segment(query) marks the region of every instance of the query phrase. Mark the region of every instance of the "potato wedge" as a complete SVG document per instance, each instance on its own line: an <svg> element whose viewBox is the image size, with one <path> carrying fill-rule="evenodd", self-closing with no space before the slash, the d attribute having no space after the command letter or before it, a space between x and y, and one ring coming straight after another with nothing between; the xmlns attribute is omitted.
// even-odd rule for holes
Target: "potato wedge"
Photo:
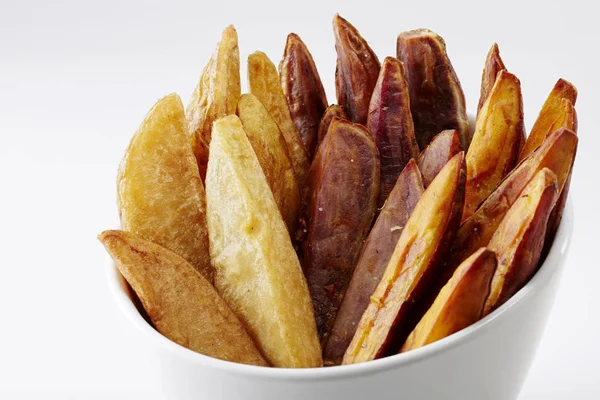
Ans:
<svg viewBox="0 0 600 400"><path fill-rule="evenodd" d="M288 35L283 57L279 65L279 71L282 88L287 100L288 107L294 124L300 135L309 159L312 160L316 149L319 125L324 112L328 105L325 91L312 56L304 43L297 34L292 33Z"/></svg>
<svg viewBox="0 0 600 400"><path fill-rule="evenodd" d="M480 97L478 105L477 113L478 115L488 97L496 80L498 73L506 68L500 56L498 44L494 43L488 53L486 59L481 81Z"/></svg>
<svg viewBox="0 0 600 400"><path fill-rule="evenodd" d="M341 363L345 352L355 332L362 315L369 304L371 296L375 291L384 273L401 233L424 190L420 172L414 159L409 161L399 176L396 183L369 234L363 246L353 274L333 324L328 341L324 347L324 365L337 365Z"/></svg>
<svg viewBox="0 0 600 400"><path fill-rule="evenodd" d="M98 237L113 259L118 269L136 293L152 323L159 332L171 340L189 349L208 356L228 361L263 366L268 365L242 324L207 280L202 277L186 260L165 248L128 232L113 230L104 232Z"/></svg>
<svg viewBox="0 0 600 400"><path fill-rule="evenodd" d="M467 171L467 177L465 201L465 208L463 212L463 221L473 214L482 201L493 191L502 180L515 166L524 139L523 108L520 81L512 74L506 70L500 71L489 95L478 115L472 141L466 155Z"/></svg>
<svg viewBox="0 0 600 400"><path fill-rule="evenodd" d="M518 198L522 190L537 173L544 168L548 168L556 174L560 193L566 182L575 158L578 140L576 135L572 131L561 129L547 137L541 146L525 160L514 169L481 205L474 214L461 225L451 250L450 269L458 265L480 247L488 246L489 241L509 209Z"/></svg>
<svg viewBox="0 0 600 400"><path fill-rule="evenodd" d="M344 356L343 365L364 362L396 353L422 316L412 313L418 306L419 301L426 296L430 285L443 269L447 250L452 242L459 223L464 200L465 169L464 152L461 152L450 160L424 192L404 228L381 280L372 296L369 304L359 323L357 330Z"/></svg>
<svg viewBox="0 0 600 400"><path fill-rule="evenodd" d="M401 352L409 351L429 344L444 338L469 326L478 321L481 317L486 300L490 292L490 285L496 269L497 263L495 253L485 248L481 248L463 262L454 273L452 277L439 293L430 309L425 314L411 333L402 348Z"/></svg>
<svg viewBox="0 0 600 400"><path fill-rule="evenodd" d="M240 78L240 63L237 32L233 26L229 26L223 31L221 39L216 49L201 75L200 80L193 93L186 111L186 117L188 124L188 130L191 136L193 150L197 160L200 173L203 180L205 179L206 167L208 160L208 147L211 137L211 129L213 121L223 116L235 113L236 106L241 93Z"/></svg>
<svg viewBox="0 0 600 400"><path fill-rule="evenodd" d="M344 111L342 107L336 104L328 106L325 111L319 125L318 136L318 146L322 142L326 135L332 120L334 117L338 117L342 119L348 119L348 118Z"/></svg>
<svg viewBox="0 0 600 400"><path fill-rule="evenodd" d="M539 147L547 136L559 128L565 128L577 133L577 120L574 108L577 97L577 89L569 82L563 79L559 79L546 100L528 136L520 155L519 160L522 160Z"/></svg>
<svg viewBox="0 0 600 400"><path fill-rule="evenodd" d="M326 340L344 293L351 278L359 252L368 233L377 208L377 198L379 189L380 169L378 153L375 144L364 127L338 118L334 118L325 139L319 148L308 176L305 212L308 233L302 249L302 260L315 311L318 332L322 341Z"/></svg>
<svg viewBox="0 0 600 400"><path fill-rule="evenodd" d="M336 94L338 102L352 122L366 125L370 100L377 81L380 69L380 63L375 53L353 25L336 13L333 22L333 26L337 56L336 72L335 76Z"/></svg>
<svg viewBox="0 0 600 400"><path fill-rule="evenodd" d="M426 28L401 33L397 39L397 56L404 64L409 90L411 106L411 112L414 122L416 140L421 151L427 146L434 136L443 130L455 129L459 132L462 148L467 150L471 139L470 129L466 113L465 99L462 88L446 52L446 46L444 40L438 35Z"/></svg>
<svg viewBox="0 0 600 400"><path fill-rule="evenodd" d="M425 188L429 185L448 161L462 150L458 131L454 130L444 130L434 137L430 143L418 156L418 166L423 178L423 184Z"/></svg>
<svg viewBox="0 0 600 400"><path fill-rule="evenodd" d="M395 184L399 175L410 160L418 157L419 149L415 137L413 121L410 111L410 102L407 83L404 78L405 73L403 65L396 57L386 57L382 65L378 79L371 98L366 126L374 140L379 150L381 167L381 181L379 193L378 208L382 207Z"/></svg>
<svg viewBox="0 0 600 400"><path fill-rule="evenodd" d="M117 200L121 224L124 230L132 232L163 246L181 256L193 265L209 282L213 281L214 270L211 265L208 250L208 234L206 224L206 209L204 189L185 127L184 108L178 95L172 94L158 101L148 114L131 141L120 166L117 181Z"/></svg>
<svg viewBox="0 0 600 400"><path fill-rule="evenodd" d="M300 204L300 192L284 138L279 128L262 103L253 94L243 94L238 103L237 114L242 122L243 128L249 140L261 166L283 219L290 233L294 233L297 223Z"/></svg>
<svg viewBox="0 0 600 400"><path fill-rule="evenodd" d="M216 269L215 286L223 298L246 325L262 353L274 367L318 367L322 365L321 352L309 291L289 235L259 162L237 116L228 116L216 121L213 126L206 182L207 212L211 259Z"/></svg>
<svg viewBox="0 0 600 400"><path fill-rule="evenodd" d="M538 172L525 188L506 214L490 241L488 248L496 253L498 258L498 266L492 281L490 293L485 306L484 315L488 314L503 304L527 283L536 271L543 246L548 219L558 197L558 187L556 175L547 167Z"/></svg>
<svg viewBox="0 0 600 400"><path fill-rule="evenodd" d="M300 189L304 186L306 175L310 166L307 154L305 150L299 133L296 128L289 111L285 95L281 87L278 73L276 67L270 60L265 53L258 51L248 56L248 77L249 91L261 101L268 111L279 127L284 137Z"/></svg>

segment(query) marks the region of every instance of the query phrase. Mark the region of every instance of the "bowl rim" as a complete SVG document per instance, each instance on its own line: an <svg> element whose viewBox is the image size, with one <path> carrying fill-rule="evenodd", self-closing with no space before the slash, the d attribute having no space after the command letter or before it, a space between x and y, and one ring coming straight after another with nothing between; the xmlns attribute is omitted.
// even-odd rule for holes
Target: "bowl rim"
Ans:
<svg viewBox="0 0 600 400"><path fill-rule="evenodd" d="M536 273L526 285L498 309L474 324L441 340L411 351L363 363L322 368L305 368L293 369L253 366L213 358L190 350L168 339L148 324L131 299L124 279L110 258L107 254L106 272L109 287L119 307L128 319L152 345L183 359L187 362L241 376L273 380L284 380L307 381L339 379L360 375L364 376L422 361L450 350L481 335L507 316L514 312L527 298L533 296L543 288L559 270L567 255L571 240L574 222L573 207L570 199L566 205L561 222L557 231L554 241L546 258Z"/></svg>

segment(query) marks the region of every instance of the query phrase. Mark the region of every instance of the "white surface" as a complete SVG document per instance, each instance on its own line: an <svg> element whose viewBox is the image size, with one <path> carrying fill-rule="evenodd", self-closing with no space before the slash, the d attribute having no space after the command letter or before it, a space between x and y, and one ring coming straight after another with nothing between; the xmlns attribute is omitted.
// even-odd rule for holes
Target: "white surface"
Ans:
<svg viewBox="0 0 600 400"><path fill-rule="evenodd" d="M105 256L94 236L102 230L117 227L114 178L122 152L147 110L162 95L175 91L187 100L225 25L233 22L239 31L242 60L253 50L262 49L278 63L288 31L296 31L311 48L332 103L334 99L333 76L335 65L331 19L336 11L352 21L370 42L380 58L395 53L395 36L402 30L428 26L447 40L448 50L466 94L469 110L476 108L482 64L490 44L497 40L507 67L522 80L526 122L529 128L554 82L561 76L577 84L580 145L571 192L575 209L575 233L557 304L520 399L600 399L597 361L600 357L599 293L600 272L594 252L598 247L598 152L600 137L597 121L600 87L596 10L589 0L553 5L548 2L502 1L489 6L458 1L380 2L371 0L340 2L311 1L262 3L255 1L209 5L202 2L52 2L3 0L0 4L0 183L0 249L2 253L0 284L0 399L163 399L160 367L123 322L107 292L103 268Z"/></svg>

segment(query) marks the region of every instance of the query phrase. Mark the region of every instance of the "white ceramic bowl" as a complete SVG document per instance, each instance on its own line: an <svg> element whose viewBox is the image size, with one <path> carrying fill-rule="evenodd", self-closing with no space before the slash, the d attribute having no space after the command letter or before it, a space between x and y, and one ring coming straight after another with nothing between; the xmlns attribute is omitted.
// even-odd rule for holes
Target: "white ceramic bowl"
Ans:
<svg viewBox="0 0 600 400"><path fill-rule="evenodd" d="M572 233L573 223L572 205L569 201L553 245L544 263L531 281L506 303L481 321L457 333L437 342L409 352L362 364L316 369L284 369L257 367L228 362L201 355L176 344L160 334L145 321L132 301L127 285L111 260L107 268L109 284L120 308L151 350L159 354L164 374L164 389L168 399L186 400L193 399L302 400L306 399L323 400L341 399L346 400L386 399L405 400L511 400L516 398L525 379L543 333L554 299Z"/></svg>

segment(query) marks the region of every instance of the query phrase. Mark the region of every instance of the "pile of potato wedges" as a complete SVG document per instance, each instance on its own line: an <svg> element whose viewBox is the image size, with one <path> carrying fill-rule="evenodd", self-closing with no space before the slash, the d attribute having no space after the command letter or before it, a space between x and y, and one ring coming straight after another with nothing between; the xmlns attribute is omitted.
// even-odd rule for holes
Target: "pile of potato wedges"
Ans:
<svg viewBox="0 0 600 400"><path fill-rule="evenodd" d="M175 93L156 102L129 143L116 180L121 230L104 231L99 237L156 330L173 341L192 350L219 359L260 366L306 368L365 362L414 349L441 339L472 324L497 309L522 288L535 273L550 248L566 202L578 142L575 87L561 78L554 86L527 136L523 121L523 103L519 79L506 68L495 43L485 61L474 130L469 125L463 92L440 35L425 29L399 33L396 56L380 60L355 27L337 14L333 21L337 65L335 79L337 104L329 104L313 58L304 42L294 33L289 34L278 69L263 51L251 54L247 59L248 93L242 94L237 31L231 26L225 29L215 51L205 67L187 109Z"/></svg>

